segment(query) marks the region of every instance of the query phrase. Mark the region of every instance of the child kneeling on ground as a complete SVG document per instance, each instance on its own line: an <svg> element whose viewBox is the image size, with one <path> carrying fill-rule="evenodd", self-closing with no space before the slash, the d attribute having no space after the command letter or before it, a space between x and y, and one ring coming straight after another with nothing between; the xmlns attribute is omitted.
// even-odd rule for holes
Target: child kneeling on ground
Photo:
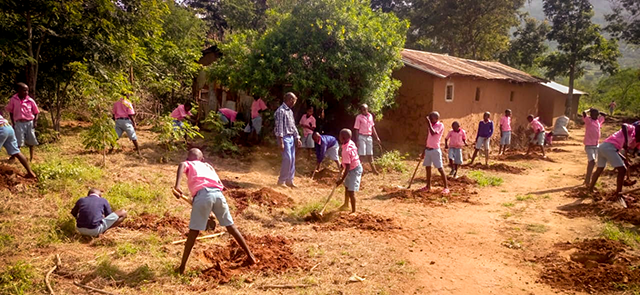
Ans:
<svg viewBox="0 0 640 295"><path fill-rule="evenodd" d="M236 227L231 216L226 200L222 192L224 187L217 174L211 165L203 162L203 154L198 148L189 149L187 160L181 163L178 168L176 179L175 188L173 192L176 198L180 198L182 194L180 185L183 173L187 174L187 179L189 190L193 198L191 215L189 226L189 231L182 258L181 264L178 271L181 275L184 271L186 264L199 232L205 230L210 213L213 212L221 226L225 226L230 235L231 234L244 251L248 257L247 262L254 265L257 261L248 247L242 235Z"/></svg>
<svg viewBox="0 0 640 295"><path fill-rule="evenodd" d="M78 200L71 212L71 214L76 220L76 227L77 231L86 236L97 237L101 234L105 233L108 229L115 227L122 223L127 216L127 212L123 209L113 212L108 201L102 197L102 192L95 188L91 188L89 191L87 196Z"/></svg>
<svg viewBox="0 0 640 295"><path fill-rule="evenodd" d="M342 147L342 163L344 172L341 178L337 181L336 185L341 185L344 181L345 191L345 202L340 208L340 210L348 210L349 205L349 201L351 201L352 214L356 212L356 205L355 192L359 190L359 188L363 170L359 157L357 148L355 144L351 139L352 134L349 129L342 129L339 136Z"/></svg>

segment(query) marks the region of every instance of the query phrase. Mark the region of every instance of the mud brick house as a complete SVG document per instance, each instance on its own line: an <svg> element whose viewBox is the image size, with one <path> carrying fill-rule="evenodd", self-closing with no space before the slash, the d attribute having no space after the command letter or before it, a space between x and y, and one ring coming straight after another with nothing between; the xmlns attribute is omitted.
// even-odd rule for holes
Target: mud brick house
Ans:
<svg viewBox="0 0 640 295"><path fill-rule="evenodd" d="M477 126L484 112L491 112L496 128L505 109L511 109L513 113L512 125L517 128L527 125L526 118L528 114L536 114L538 110L538 101L539 83L546 81L500 63L470 60L441 54L404 49L401 56L405 66L394 72L393 76L401 81L402 85L396 98L395 106L383 113L383 120L377 124L378 133L386 140L411 144L423 144L426 134L426 115L435 110L440 113L446 131L450 130L452 121L457 120L470 135L472 142L477 130ZM493 136L499 137L497 131Z"/></svg>
<svg viewBox="0 0 640 295"><path fill-rule="evenodd" d="M539 88L539 96L538 113L543 123L548 126L552 126L557 118L564 115L566 102L569 88L561 84L551 81L544 83L540 83ZM572 109L576 113L581 110L578 110L579 100L582 95L586 95L588 93L575 89L573 90Z"/></svg>

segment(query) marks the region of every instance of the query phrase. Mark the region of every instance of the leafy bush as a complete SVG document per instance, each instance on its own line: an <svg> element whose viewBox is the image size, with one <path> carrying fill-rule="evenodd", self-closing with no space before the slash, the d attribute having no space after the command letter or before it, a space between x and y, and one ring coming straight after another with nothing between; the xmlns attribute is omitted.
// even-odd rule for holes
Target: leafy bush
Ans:
<svg viewBox="0 0 640 295"><path fill-rule="evenodd" d="M499 177L487 175L484 172L475 170L477 171L471 171L468 173L468 177L475 180L480 187L493 186L499 186L503 183L503 179Z"/></svg>
<svg viewBox="0 0 640 295"><path fill-rule="evenodd" d="M187 121L183 121L183 126L182 128L174 126L174 119L168 115L166 115L159 118L155 127L156 131L158 132L157 139L162 147L167 151L182 150L186 149L186 145L185 138L192 139L196 137L204 138L199 132L199 128L193 125Z"/></svg>
<svg viewBox="0 0 640 295"><path fill-rule="evenodd" d="M33 290L36 285L37 285L34 279L35 273L33 266L22 261L18 261L16 264L7 266L0 274L0 294L26 294Z"/></svg>
<svg viewBox="0 0 640 295"><path fill-rule="evenodd" d="M203 123L206 129L211 130L213 137L212 141L214 144L212 148L214 152L219 154L234 155L239 153L240 151L239 147L233 142L243 131L245 126L244 122L235 122L229 127L221 121L216 111L210 111Z"/></svg>
<svg viewBox="0 0 640 295"><path fill-rule="evenodd" d="M106 113L92 119L92 125L82 136L85 149L99 151L103 153L103 165L106 165L106 148L117 147L117 143L118 137L114 127L115 123L112 119L110 115Z"/></svg>
<svg viewBox="0 0 640 295"><path fill-rule="evenodd" d="M399 151L395 150L384 153L381 157L374 160L375 165L383 171L390 172L398 172L402 173L408 170L404 162L408 155L401 155Z"/></svg>

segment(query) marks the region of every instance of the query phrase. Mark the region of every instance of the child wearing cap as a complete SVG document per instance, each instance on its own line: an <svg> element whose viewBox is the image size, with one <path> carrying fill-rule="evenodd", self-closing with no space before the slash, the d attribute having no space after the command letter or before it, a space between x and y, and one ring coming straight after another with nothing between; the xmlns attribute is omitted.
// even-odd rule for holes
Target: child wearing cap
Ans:
<svg viewBox="0 0 640 295"><path fill-rule="evenodd" d="M507 109L501 119L500 122L501 138L500 142L499 155L505 154L507 146L510 145L511 141L512 130L511 125L511 115L512 113L510 109Z"/></svg>
<svg viewBox="0 0 640 295"><path fill-rule="evenodd" d="M183 273L192 248L200 231L205 231L210 212L213 212L221 226L224 226L248 256L247 262L254 265L257 261L248 247L242 235L236 227L231 216L226 200L222 192L224 187L213 167L203 161L203 154L199 149L194 148L188 151L187 160L181 163L178 168L175 187L173 192L176 198L180 198L182 194L180 186L182 175L186 173L189 190L193 198L188 237L186 242L181 264L178 270L179 273Z"/></svg>
<svg viewBox="0 0 640 295"><path fill-rule="evenodd" d="M544 125L540 122L538 117L534 117L533 115L528 115L527 120L530 122L530 126L534 133L529 145L526 155L530 154L531 150L535 145L540 146L543 158L546 158L545 150L544 146L545 140L545 130Z"/></svg>
<svg viewBox="0 0 640 295"><path fill-rule="evenodd" d="M363 170L358 153L358 150L355 144L351 139L352 134L350 129L342 129L339 136L342 147L342 164L344 171L342 177L337 181L336 185L341 185L344 181L345 191L345 202L340 208L340 210L348 210L349 206L349 200L351 203L351 209L352 213L356 213L356 205L355 192L359 191L359 188Z"/></svg>
<svg viewBox="0 0 640 295"><path fill-rule="evenodd" d="M472 165L479 151L483 150L485 154L485 165L489 166L488 165L489 155L490 139L493 134L494 128L494 124L490 119L491 113L485 112L483 116L483 120L479 122L478 130L477 134L476 139L475 149L471 160L470 165Z"/></svg>
<svg viewBox="0 0 640 295"><path fill-rule="evenodd" d="M457 172L458 168L463 162L462 147L467 145L466 140L466 133L460 126L459 122L455 121L452 124L452 130L450 130L445 138L445 149L448 149L448 154L449 162L451 169L450 176L456 177Z"/></svg>
<svg viewBox="0 0 640 295"><path fill-rule="evenodd" d="M582 114L585 125L585 134L583 142L584 144L588 162L584 185L589 186L593 170L596 164L596 158L598 151L599 140L601 135L601 127L605 120L606 114L596 109L592 108L582 112ZM589 116L586 115L588 111Z"/></svg>
<svg viewBox="0 0 640 295"><path fill-rule="evenodd" d="M442 156L442 152L440 148L440 143L444 130L444 124L439 121L439 112L433 112L426 117L428 129L428 134L426 140L426 146L419 159L424 160L423 165L426 171L426 186L421 189L421 191L430 191L431 187L431 166L433 165L440 172L444 186L442 193L445 194L449 194L448 183L443 167Z"/></svg>

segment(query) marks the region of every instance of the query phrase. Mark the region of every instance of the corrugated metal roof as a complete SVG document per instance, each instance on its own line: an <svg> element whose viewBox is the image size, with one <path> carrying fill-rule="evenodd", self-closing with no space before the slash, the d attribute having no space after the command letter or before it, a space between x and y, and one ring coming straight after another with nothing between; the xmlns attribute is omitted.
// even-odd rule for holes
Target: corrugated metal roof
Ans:
<svg viewBox="0 0 640 295"><path fill-rule="evenodd" d="M545 83L541 83L541 85L545 86L563 94L568 94L569 88L566 86L553 81L550 81ZM573 90L573 94L583 95L588 93L578 90L574 88Z"/></svg>
<svg viewBox="0 0 640 295"><path fill-rule="evenodd" d="M466 76L492 80L504 80L527 83L534 83L545 82L547 81L530 75L525 72L518 70L497 62L478 61L460 58L446 55L408 49L402 50L402 59L405 64L438 77L443 78L454 76Z"/></svg>

